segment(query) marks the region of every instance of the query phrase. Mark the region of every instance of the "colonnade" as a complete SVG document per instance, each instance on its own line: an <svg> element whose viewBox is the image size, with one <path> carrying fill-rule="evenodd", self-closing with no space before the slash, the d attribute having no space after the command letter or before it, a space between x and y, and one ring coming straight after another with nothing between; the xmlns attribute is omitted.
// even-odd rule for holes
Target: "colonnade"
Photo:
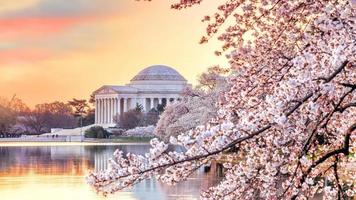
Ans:
<svg viewBox="0 0 356 200"><path fill-rule="evenodd" d="M101 98L96 100L95 104L96 102L95 108L96 106L95 113L95 122L98 124L109 124L114 122L114 116L121 112L120 99L116 98Z"/></svg>
<svg viewBox="0 0 356 200"><path fill-rule="evenodd" d="M147 112L152 109L157 107L158 104L169 104L175 101L179 100L179 98L169 98L165 97L161 98L120 98L106 97L96 98L95 105L95 124L111 124L115 122L114 117L119 115L127 111L136 107L136 104L139 104L143 106L143 112Z"/></svg>

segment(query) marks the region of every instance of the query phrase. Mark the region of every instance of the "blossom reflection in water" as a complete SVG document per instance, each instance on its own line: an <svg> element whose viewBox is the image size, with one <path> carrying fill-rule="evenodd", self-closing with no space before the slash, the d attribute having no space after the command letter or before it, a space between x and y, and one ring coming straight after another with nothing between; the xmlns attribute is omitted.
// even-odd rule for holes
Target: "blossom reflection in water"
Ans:
<svg viewBox="0 0 356 200"><path fill-rule="evenodd" d="M25 146L4 146L0 147L0 194L1 200L22 200L26 199L46 200L50 199L53 200L61 199L71 200L84 199L88 200L115 199L123 199L127 200L134 199L156 200L175 199L198 199L200 189L209 187L217 181L214 174L206 174L202 171L200 171L187 181L172 187L167 186L153 180L146 180L133 187L131 190L122 191L106 198L96 194L85 182L85 177L90 170L100 171L106 169L107 165L107 159L111 157L113 152L118 148L125 152L129 152L143 154L148 151L149 145L57 145L45 146L36 144Z"/></svg>

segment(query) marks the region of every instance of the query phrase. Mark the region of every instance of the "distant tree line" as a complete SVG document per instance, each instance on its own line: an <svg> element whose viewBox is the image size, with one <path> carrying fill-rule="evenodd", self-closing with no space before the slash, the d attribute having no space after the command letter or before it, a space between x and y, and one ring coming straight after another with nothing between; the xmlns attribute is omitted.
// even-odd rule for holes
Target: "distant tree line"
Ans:
<svg viewBox="0 0 356 200"><path fill-rule="evenodd" d="M50 132L51 128L75 128L79 126L85 126L94 123L95 113L94 108L91 108L87 100L76 99L66 102L55 101L50 103L45 103L36 105L31 109L18 97L14 96L10 100L0 96L0 137L17 137L23 134L38 134Z"/></svg>

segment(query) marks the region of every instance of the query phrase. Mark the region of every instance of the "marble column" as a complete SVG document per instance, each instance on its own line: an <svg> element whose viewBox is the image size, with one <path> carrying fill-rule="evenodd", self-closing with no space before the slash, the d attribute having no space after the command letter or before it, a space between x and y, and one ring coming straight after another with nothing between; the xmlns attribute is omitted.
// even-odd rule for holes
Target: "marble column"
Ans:
<svg viewBox="0 0 356 200"><path fill-rule="evenodd" d="M102 114L101 116L102 112L101 114L102 110L102 107L101 109L102 104L101 99L98 99L98 123L101 124L102 122Z"/></svg>
<svg viewBox="0 0 356 200"><path fill-rule="evenodd" d="M121 115L121 98L118 98L117 101L118 111L118 115Z"/></svg>
<svg viewBox="0 0 356 200"><path fill-rule="evenodd" d="M158 103L161 104L162 104L162 98L158 98Z"/></svg>
<svg viewBox="0 0 356 200"><path fill-rule="evenodd" d="M98 103L98 111L97 109L98 113L98 124L102 123L101 122L101 100L99 99L97 99Z"/></svg>
<svg viewBox="0 0 356 200"><path fill-rule="evenodd" d="M118 98L118 114L121 115L121 98Z"/></svg>
<svg viewBox="0 0 356 200"><path fill-rule="evenodd" d="M100 105L101 103L100 108L100 115L101 121L100 119L101 122L99 123L103 124L104 122L104 99L100 99Z"/></svg>
<svg viewBox="0 0 356 200"><path fill-rule="evenodd" d="M95 100L95 122L93 123L97 124L98 118L97 116L99 115L97 115L98 111L98 102L99 101Z"/></svg>
<svg viewBox="0 0 356 200"><path fill-rule="evenodd" d="M114 119L113 119L115 115L116 111L115 108L116 110L115 103L115 98L112 98L112 110L111 123L113 123Z"/></svg>
<svg viewBox="0 0 356 200"><path fill-rule="evenodd" d="M106 120L106 99L103 99L103 124L105 124Z"/></svg>
<svg viewBox="0 0 356 200"><path fill-rule="evenodd" d="M107 118L106 123L108 124L110 121L110 111L111 113L110 108L110 100L108 97L107 102Z"/></svg>
<svg viewBox="0 0 356 200"><path fill-rule="evenodd" d="M111 101L111 109L112 113L111 111L110 123L113 123L113 117L115 113L115 107L114 100L116 99L112 98Z"/></svg>
<svg viewBox="0 0 356 200"><path fill-rule="evenodd" d="M123 111L126 112L127 112L127 98L124 98L123 101Z"/></svg>
<svg viewBox="0 0 356 200"><path fill-rule="evenodd" d="M112 107L112 98L110 98L109 101L109 114L108 123L111 123L112 119L112 112L113 114Z"/></svg>
<svg viewBox="0 0 356 200"><path fill-rule="evenodd" d="M109 113L108 109L109 107L109 103L108 99L103 100L105 101L105 109L104 107L105 111L105 117L104 124L107 124L108 122L108 117Z"/></svg>
<svg viewBox="0 0 356 200"><path fill-rule="evenodd" d="M115 114L115 99L113 98L111 99L112 109L111 108L112 111L110 119L110 123L113 123L113 117Z"/></svg>
<svg viewBox="0 0 356 200"><path fill-rule="evenodd" d="M106 112L106 116L104 117L106 117L105 124L108 124L109 122L109 99L105 99L106 103L106 110L105 108Z"/></svg>
<svg viewBox="0 0 356 200"><path fill-rule="evenodd" d="M101 114L100 113L101 116L101 124L105 123L104 122L104 100L103 99L99 100L101 101L101 110L100 108L101 112L100 110Z"/></svg>
<svg viewBox="0 0 356 200"><path fill-rule="evenodd" d="M142 98L141 101L142 104L141 104L144 112L146 112L146 98Z"/></svg>
<svg viewBox="0 0 356 200"><path fill-rule="evenodd" d="M103 124L107 123L106 122L106 99L103 99Z"/></svg>
<svg viewBox="0 0 356 200"><path fill-rule="evenodd" d="M110 110L109 119L109 123L112 123L113 109L113 99L111 98L109 99L110 105Z"/></svg>
<svg viewBox="0 0 356 200"><path fill-rule="evenodd" d="M114 108L113 119L117 114L117 98L112 99L114 100ZM113 121L114 123L114 118Z"/></svg>
<svg viewBox="0 0 356 200"><path fill-rule="evenodd" d="M95 123L98 124L99 122L99 101L97 98L95 101Z"/></svg>
<svg viewBox="0 0 356 200"><path fill-rule="evenodd" d="M99 114L98 116L99 106L99 102L96 98L95 103L95 124L99 123L98 122L98 118Z"/></svg>
<svg viewBox="0 0 356 200"><path fill-rule="evenodd" d="M116 117L118 114L118 100L116 97L114 100L114 106L115 104L114 108L115 106L115 111L114 116Z"/></svg>
<svg viewBox="0 0 356 200"><path fill-rule="evenodd" d="M154 98L150 98L150 110L154 108Z"/></svg>

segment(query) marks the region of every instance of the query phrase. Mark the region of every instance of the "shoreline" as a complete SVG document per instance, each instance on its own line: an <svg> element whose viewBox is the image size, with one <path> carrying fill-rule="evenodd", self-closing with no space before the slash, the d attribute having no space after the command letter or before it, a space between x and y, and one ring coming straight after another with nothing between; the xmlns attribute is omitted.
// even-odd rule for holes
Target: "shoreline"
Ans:
<svg viewBox="0 0 356 200"><path fill-rule="evenodd" d="M125 138L103 139L84 139L84 141L67 141L51 139L43 140L24 139L10 138L0 138L0 147L23 146L79 146L77 145L84 146L104 146L127 145L149 145L149 141L153 138L140 138L137 137L133 138Z"/></svg>
<svg viewBox="0 0 356 200"><path fill-rule="evenodd" d="M27 141L23 141L21 142L0 142L0 147L22 147L41 146L111 146L130 145L150 145L149 143L145 142L86 142L88 141L80 142L35 142Z"/></svg>

